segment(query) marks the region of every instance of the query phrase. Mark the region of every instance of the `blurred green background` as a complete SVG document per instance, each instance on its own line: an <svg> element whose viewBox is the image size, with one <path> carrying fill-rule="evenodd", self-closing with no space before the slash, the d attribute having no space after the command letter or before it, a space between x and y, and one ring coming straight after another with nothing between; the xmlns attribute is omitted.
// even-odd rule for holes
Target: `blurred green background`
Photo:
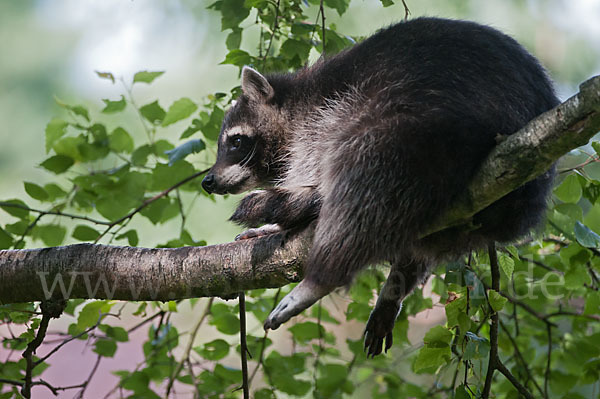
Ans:
<svg viewBox="0 0 600 399"><path fill-rule="evenodd" d="M219 65L226 53L225 42L226 33L221 32L219 15L206 9L210 1L163 0L143 1L105 0L67 0L63 1L1 0L0 5L0 121L0 199L27 198L21 182L31 181L43 184L56 178L37 166L44 158L44 128L50 117L66 112L55 103L54 97L71 104L83 104L110 128L114 128L114 117L104 119L100 112L103 98L117 99L123 91L122 85L98 78L93 71L108 71L129 81L134 73L141 70L165 70L165 74L150 86L136 85L133 94L138 104L144 104L158 98L164 106L181 97L188 97L201 104L206 95L218 91L227 91L238 83L238 69L230 65ZM556 82L560 97L564 99L575 91L578 83L600 70L600 2L593 0L502 0L485 2L464 0L407 0L413 17L424 15L471 19L494 26L515 37L540 59ZM339 32L348 35L368 35L380 27L402 19L405 11L400 3L386 9L376 0L355 0L342 20L332 9L327 12L327 23L335 23ZM240 230L225 220L234 206L236 198L217 198L215 202L205 201L194 206L188 225L195 239L204 239L211 243L228 241ZM133 226L143 229L140 245L153 247L171 230L179 227L175 220L157 228L141 218L135 218ZM130 108L119 122L138 139L144 138L141 127ZM210 166L215 149L187 158L198 167ZM176 124L162 133L174 142L185 127ZM244 38L242 48L253 50L252 35ZM0 213L0 222L8 222L9 215ZM252 14L242 25L253 25Z"/></svg>

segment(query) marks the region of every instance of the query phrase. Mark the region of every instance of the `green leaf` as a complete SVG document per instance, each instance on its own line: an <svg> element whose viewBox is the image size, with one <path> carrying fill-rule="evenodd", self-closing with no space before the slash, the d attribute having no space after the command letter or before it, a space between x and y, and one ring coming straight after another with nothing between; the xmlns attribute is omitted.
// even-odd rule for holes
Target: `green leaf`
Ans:
<svg viewBox="0 0 600 399"><path fill-rule="evenodd" d="M56 155L47 159L40 164L40 166L56 174L60 174L63 173L71 167L75 162L72 158L67 156L61 155Z"/></svg>
<svg viewBox="0 0 600 399"><path fill-rule="evenodd" d="M184 97L174 102L169 108L162 122L162 126L167 126L188 117L197 110L197 105L192 101L188 98Z"/></svg>
<svg viewBox="0 0 600 399"><path fill-rule="evenodd" d="M596 291L591 291L586 295L584 311L583 314L588 315L596 315L600 314L600 292Z"/></svg>
<svg viewBox="0 0 600 399"><path fill-rule="evenodd" d="M55 142L59 139L66 133L66 129L69 124L65 121L61 119L57 118L53 118L47 125L45 130L46 148L46 153L48 153L52 147Z"/></svg>
<svg viewBox="0 0 600 399"><path fill-rule="evenodd" d="M82 241L94 241L99 237L100 233L96 230L88 226L84 225L77 225L72 234L75 239Z"/></svg>
<svg viewBox="0 0 600 399"><path fill-rule="evenodd" d="M311 47L309 43L299 40L293 39L287 39L283 44L280 50L281 54L287 58L292 59L297 56L301 61L307 60Z"/></svg>
<svg viewBox="0 0 600 399"><path fill-rule="evenodd" d="M216 105L208 118L208 121L201 129L203 133L206 138L213 141L213 142L217 140L219 135L221 124L224 117L224 110L218 107Z"/></svg>
<svg viewBox="0 0 600 399"><path fill-rule="evenodd" d="M578 220L575 224L574 231L577 242L584 247L589 248L597 248L600 244L600 236L579 221Z"/></svg>
<svg viewBox="0 0 600 399"><path fill-rule="evenodd" d="M222 31L229 29L233 29L237 28L242 21L248 17L250 10L244 6L244 0L220 0L220 10L222 15L221 24Z"/></svg>
<svg viewBox="0 0 600 399"><path fill-rule="evenodd" d="M434 370L450 361L451 355L451 350L450 346L439 347L435 347L423 346L419 351L419 353L414 364L413 369L417 374L421 371Z"/></svg>
<svg viewBox="0 0 600 399"><path fill-rule="evenodd" d="M181 134L180 139L184 139L189 137L198 131L202 129L203 125L200 119L193 119L191 125Z"/></svg>
<svg viewBox="0 0 600 399"><path fill-rule="evenodd" d="M594 141L593 142L592 140L591 145L595 151L597 155L600 155L600 142Z"/></svg>
<svg viewBox="0 0 600 399"><path fill-rule="evenodd" d="M117 236L116 239L118 240L122 239L127 238L128 242L130 246L137 246L139 241L137 233L135 230L128 230L128 231L122 234Z"/></svg>
<svg viewBox="0 0 600 399"><path fill-rule="evenodd" d="M83 117L86 121L90 122L89 114L88 110L84 107L80 105L72 106L63 102L55 96L55 102L60 106L72 112L76 115Z"/></svg>
<svg viewBox="0 0 600 399"><path fill-rule="evenodd" d="M166 152L169 158L169 166L171 166L177 161L185 158L187 155L200 152L206 148L205 143L200 139L196 139L194 140L190 140L172 150Z"/></svg>
<svg viewBox="0 0 600 399"><path fill-rule="evenodd" d="M230 308L226 305L221 303L217 303L212 305L211 309L212 319L209 324L214 325L221 333L232 335L239 333L239 320L237 316L231 313Z"/></svg>
<svg viewBox="0 0 600 399"><path fill-rule="evenodd" d="M11 235L4 230L4 229L0 228L0 249L7 249L11 247L14 243L14 241Z"/></svg>
<svg viewBox="0 0 600 399"><path fill-rule="evenodd" d="M426 334L423 339L426 344L430 346L437 346L450 345L453 337L453 333L443 326L439 325L430 329Z"/></svg>
<svg viewBox="0 0 600 399"><path fill-rule="evenodd" d="M100 325L99 328L109 337L119 342L127 342L129 339L128 332L123 327L104 325Z"/></svg>
<svg viewBox="0 0 600 399"><path fill-rule="evenodd" d="M57 199L58 198L62 198L66 196L67 192L62 189L61 187L56 184L52 183L50 183L43 186L45 191L48 195L48 201L53 201Z"/></svg>
<svg viewBox="0 0 600 399"><path fill-rule="evenodd" d="M171 204L171 199L163 197L153 202L139 212L144 216L148 218L153 224L164 222L169 219L163 218L165 212ZM172 217L177 215L178 208L175 204L176 211L174 215L173 215L172 211L167 215Z"/></svg>
<svg viewBox="0 0 600 399"><path fill-rule="evenodd" d="M79 314L77 320L77 325L79 329L84 330L93 326L97 324L101 315L109 312L112 306L109 301L103 300L88 302L82 309Z"/></svg>
<svg viewBox="0 0 600 399"><path fill-rule="evenodd" d="M301 323L297 323L287 329L291 332L293 337L296 341L304 344L313 339L317 339L325 335L325 331L322 325L312 322L305 322Z"/></svg>
<svg viewBox="0 0 600 399"><path fill-rule="evenodd" d="M203 357L208 360L219 360L224 358L228 355L230 348L229 344L225 340L221 339L217 339L203 345L202 347L198 347L194 348L197 353Z"/></svg>
<svg viewBox="0 0 600 399"><path fill-rule="evenodd" d="M53 148L57 155L63 155L78 161L85 161L87 160L81 152L80 150L83 146L87 144L87 140L82 136L76 137L65 137L61 139L53 144Z"/></svg>
<svg viewBox="0 0 600 399"><path fill-rule="evenodd" d="M105 113L114 113L119 112L125 109L127 103L126 102L125 98L122 94L121 96L121 100L114 101L107 99L103 99L102 101L106 104L105 108L100 112Z"/></svg>
<svg viewBox="0 0 600 399"><path fill-rule="evenodd" d="M507 245L505 248L515 260L519 260L520 259L519 255L518 250L514 245Z"/></svg>
<svg viewBox="0 0 600 399"><path fill-rule="evenodd" d="M383 7L388 7L394 4L393 0L380 0L381 4L382 2Z"/></svg>
<svg viewBox="0 0 600 399"><path fill-rule="evenodd" d="M58 246L63 243L64 238L66 234L66 229L62 226L54 224L47 225L39 225L35 227L34 231L35 236L40 238L44 243L46 245L50 247Z"/></svg>
<svg viewBox="0 0 600 399"><path fill-rule="evenodd" d="M101 356L106 357L113 357L116 352L117 348L117 343L113 340L103 339L99 339L95 341L95 346L93 351Z"/></svg>
<svg viewBox="0 0 600 399"><path fill-rule="evenodd" d="M459 325L459 315L462 313L466 313L466 309L467 301L465 296L462 296L447 304L446 303L445 309L448 327L452 327L458 325Z"/></svg>
<svg viewBox="0 0 600 399"><path fill-rule="evenodd" d="M498 257L498 262L500 267L504 273L509 279L512 277L514 270L515 263L513 259L509 256L505 254L501 253Z"/></svg>
<svg viewBox="0 0 600 399"><path fill-rule="evenodd" d="M145 105L140 108L140 111L143 117L153 124L157 125L162 123L165 117L166 113L163 108L159 105L158 100L153 102Z"/></svg>
<svg viewBox="0 0 600 399"><path fill-rule="evenodd" d="M238 28L234 28L231 33L227 36L226 42L226 46L228 50L232 50L237 49L240 47L242 36L242 29Z"/></svg>
<svg viewBox="0 0 600 399"><path fill-rule="evenodd" d="M95 72L99 77L103 79L107 79L111 80L113 84L115 83L115 79L112 73L110 72L103 72L95 71Z"/></svg>
<svg viewBox="0 0 600 399"><path fill-rule="evenodd" d="M239 49L234 49L229 51L224 60L220 63L221 65L225 64L229 64L241 67L252 63L252 57L246 51Z"/></svg>
<svg viewBox="0 0 600 399"><path fill-rule="evenodd" d="M189 163L184 160L180 160L170 166L166 164L158 163L153 170L152 177L152 189L155 191L162 191L172 186L182 180L194 174L195 172L194 167Z"/></svg>
<svg viewBox="0 0 600 399"><path fill-rule="evenodd" d="M344 14L348 7L350 2L350 0L325 0L324 2L326 6L335 9L341 17Z"/></svg>
<svg viewBox="0 0 600 399"><path fill-rule="evenodd" d="M496 291L491 289L489 290L488 291L488 297L489 303L492 309L496 312L498 312L503 309L503 308L507 301L507 298L504 297Z"/></svg>
<svg viewBox="0 0 600 399"><path fill-rule="evenodd" d="M137 83L138 82L150 84L151 83L157 78L163 74L164 74L164 71L156 71L152 72L148 71L140 71L135 74L133 79L133 83Z"/></svg>
<svg viewBox="0 0 600 399"><path fill-rule="evenodd" d="M9 200L1 201L5 203L17 205L17 207L13 207L9 205L0 205L3 210L11 215L20 219L27 219L29 215L28 207L24 201L17 199L13 199Z"/></svg>
<svg viewBox="0 0 600 399"><path fill-rule="evenodd" d="M133 207L130 201L125 201L113 195L108 196L103 196L97 200L95 205L97 210L101 215L107 219L112 221L117 220L126 215Z"/></svg>
<svg viewBox="0 0 600 399"><path fill-rule="evenodd" d="M24 182L24 186L25 190L29 196L37 200L42 201L47 200L49 197L48 193L43 188L38 185L34 183L28 182Z"/></svg>
<svg viewBox="0 0 600 399"><path fill-rule="evenodd" d="M463 383L456 388L455 392L454 399L471 399L471 396ZM391 0L381 0L385 7L385 2L388 1L392 2L391 1Z"/></svg>
<svg viewBox="0 0 600 399"><path fill-rule="evenodd" d="M581 184L578 177L574 174L569 174L556 190L555 188L554 194L562 201L568 203L575 203L579 201L582 195L582 189Z"/></svg>
<svg viewBox="0 0 600 399"><path fill-rule="evenodd" d="M575 265L570 268L564 275L565 287L566 288L571 290L580 288L587 284L588 285L592 283L591 277L585 268Z"/></svg>
<svg viewBox="0 0 600 399"><path fill-rule="evenodd" d="M133 152L131 158L131 162L136 166L144 166L148 160L148 156L154 152L153 147L147 144L139 147Z"/></svg>
<svg viewBox="0 0 600 399"><path fill-rule="evenodd" d="M118 127L109 135L109 145L110 149L116 152L124 152L129 153L133 152L134 144L133 140L127 131L120 127Z"/></svg>
<svg viewBox="0 0 600 399"><path fill-rule="evenodd" d="M583 192L583 196L591 202L589 203L595 204L600 196L600 182L596 180L591 180L589 184L584 188Z"/></svg>

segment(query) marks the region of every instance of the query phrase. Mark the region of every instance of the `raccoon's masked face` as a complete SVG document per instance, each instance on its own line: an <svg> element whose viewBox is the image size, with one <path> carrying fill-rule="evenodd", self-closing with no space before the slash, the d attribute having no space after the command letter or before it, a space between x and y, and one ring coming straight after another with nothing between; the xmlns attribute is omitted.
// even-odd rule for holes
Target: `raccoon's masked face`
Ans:
<svg viewBox="0 0 600 399"><path fill-rule="evenodd" d="M225 116L218 141L217 160L203 180L202 186L208 193L225 194L229 193L236 194L262 186L267 185L269 181L269 165L265 161L265 134L262 130L264 124L261 120L260 109L273 95L273 88L261 74L250 68L244 67L242 74L242 94Z"/></svg>

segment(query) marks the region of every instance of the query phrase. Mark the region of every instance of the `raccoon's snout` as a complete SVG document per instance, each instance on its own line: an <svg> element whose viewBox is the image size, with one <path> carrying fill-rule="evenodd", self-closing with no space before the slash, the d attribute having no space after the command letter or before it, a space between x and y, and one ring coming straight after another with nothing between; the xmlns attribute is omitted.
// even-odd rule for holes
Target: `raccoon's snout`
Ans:
<svg viewBox="0 0 600 399"><path fill-rule="evenodd" d="M205 191L210 194L214 191L216 184L216 180L214 174L210 173L206 175L202 181L202 186Z"/></svg>

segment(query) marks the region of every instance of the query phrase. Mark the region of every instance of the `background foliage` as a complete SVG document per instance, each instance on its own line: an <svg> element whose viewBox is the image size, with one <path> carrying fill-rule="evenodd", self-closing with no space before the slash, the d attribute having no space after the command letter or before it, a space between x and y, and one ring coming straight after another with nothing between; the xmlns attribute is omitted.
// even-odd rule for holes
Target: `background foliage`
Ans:
<svg viewBox="0 0 600 399"><path fill-rule="evenodd" d="M489 256L479 252L462 261L439 266L424 289L418 288L406 301L394 332L394 347L390 354L368 361L362 351L361 331L387 271L384 265L365 272L348 293L337 293L284 326L285 331L266 335L259 326L276 303L290 289L249 291L247 301L251 389L255 398L290 397L479 398L489 355L489 316L494 311L500 314L499 354L508 368L538 398L600 398L600 299L598 274L600 270L600 174L597 165L599 146L594 143L565 159L544 232L515 246L499 249L498 260L502 271L500 292L490 290ZM3 219L0 228L0 248L21 248L82 242L169 247L206 244L206 235L224 242L235 235L225 227L226 210L217 212L218 228L209 220L193 219L223 200L204 195L198 177L214 158L215 142L225 109L240 92L235 79L216 82L220 91L204 96L185 90L182 97L155 95L154 90L172 71L144 70L125 78L101 68L96 77L109 88L101 103L78 100L78 95L65 96L46 86L38 97L55 98L56 111L43 132L33 134L35 144L26 148L27 155L45 151L44 157L28 156L25 162L38 164L46 174L25 179L18 194L2 198ZM0 398L21 397L21 386L28 370L32 373L33 396L126 397L241 397L238 302L203 299L163 303L123 303L112 301L70 301L60 319L53 322L35 356L26 350L41 329L40 305L36 303L0 305L2 344L0 351ZM295 2L284 0L217 0L202 11L190 6L189 14L203 13L222 23L218 44L226 51L219 61L230 68L252 65L262 71L297 69L318 58L323 51L330 55L361 39L337 27L350 5L349 0ZM586 78L598 59L582 50L575 59L545 60L553 76L575 83ZM71 359L86 371L83 378L50 378L59 359ZM517 392L508 380L497 374L492 390L499 397L518 398ZM467 1L453 1L442 7L450 15L477 9ZM399 20L405 16L402 5L385 0L377 7ZM123 352L131 353L133 347L138 348L138 363L111 362ZM24 18L27 6L5 3L2 10ZM584 42L570 38L570 49L586 49ZM116 379L108 380L99 371L105 363ZM536 35L521 40L533 47ZM410 343L410 334L424 337ZM413 332L421 322L422 334ZM93 385L97 379L111 383ZM414 324L409 334L409 317ZM366 33L383 24L374 24Z"/></svg>

